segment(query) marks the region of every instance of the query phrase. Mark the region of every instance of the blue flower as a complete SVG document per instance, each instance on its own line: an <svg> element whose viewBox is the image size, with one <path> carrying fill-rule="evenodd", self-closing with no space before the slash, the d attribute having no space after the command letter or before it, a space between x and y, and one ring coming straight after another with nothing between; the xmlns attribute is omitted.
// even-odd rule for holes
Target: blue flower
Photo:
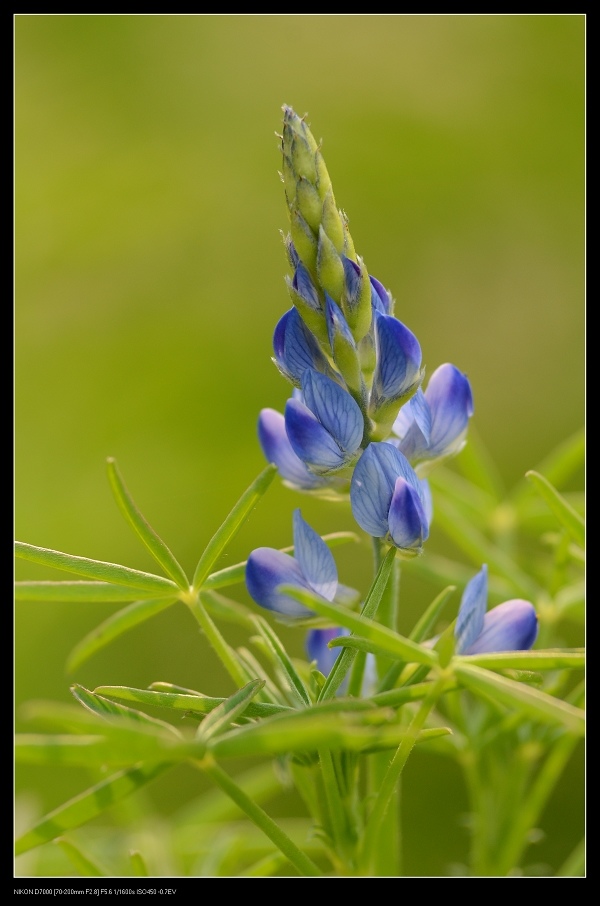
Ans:
<svg viewBox="0 0 600 906"><path fill-rule="evenodd" d="M529 650L536 640L538 631L538 621L535 609L530 602L520 599L513 599L496 606L486 613L487 603L487 566L486 565L468 582L463 594L455 628L455 649L457 654L466 655L515 650Z"/></svg>
<svg viewBox="0 0 600 906"><path fill-rule="evenodd" d="M302 376L307 369L313 369L327 375L333 379L337 377L319 346L314 336L303 321L296 308L292 308L283 315L276 326L273 338L274 361L282 374L298 388L301 384Z"/></svg>
<svg viewBox="0 0 600 906"><path fill-rule="evenodd" d="M360 527L374 537L384 538L386 542L396 546L406 559L419 555L429 534L430 508L430 498L427 487L420 481L405 456L391 444L386 442L373 442L367 447L356 465L351 483L350 495L353 514Z"/></svg>
<svg viewBox="0 0 600 906"><path fill-rule="evenodd" d="M331 553L324 540L304 521L298 508L293 515L294 556L272 548L263 547L253 550L247 561L245 576L248 593L259 606L286 616L295 618L312 616L312 612L291 597L280 592L279 588L284 585L291 585L317 594L329 601L333 601L338 589L337 567Z"/></svg>
<svg viewBox="0 0 600 906"><path fill-rule="evenodd" d="M393 425L393 432L399 439L397 445L421 476L426 473L433 464L458 453L464 446L469 420L474 411L471 387L468 378L453 365L447 363L438 367L431 376L425 393L420 389L400 411Z"/></svg>
<svg viewBox="0 0 600 906"><path fill-rule="evenodd" d="M378 434L380 438L387 437L400 408L418 389L423 377L421 366L421 348L416 336L401 322L391 315L385 315L375 307L373 311L376 360L369 404L369 415L379 425Z"/></svg>
<svg viewBox="0 0 600 906"><path fill-rule="evenodd" d="M293 450L286 432L284 415L271 408L265 408L260 412L258 424L258 436L264 454L268 462L275 464L284 483L296 490L307 491L319 490L328 486L328 481L313 474Z"/></svg>
<svg viewBox="0 0 600 906"><path fill-rule="evenodd" d="M296 397L287 401L285 412L285 426L290 443L297 456L318 476L337 471L353 464L359 454L364 431L364 420L359 406L348 392L331 379L309 368L304 374L302 381L302 400Z"/></svg>

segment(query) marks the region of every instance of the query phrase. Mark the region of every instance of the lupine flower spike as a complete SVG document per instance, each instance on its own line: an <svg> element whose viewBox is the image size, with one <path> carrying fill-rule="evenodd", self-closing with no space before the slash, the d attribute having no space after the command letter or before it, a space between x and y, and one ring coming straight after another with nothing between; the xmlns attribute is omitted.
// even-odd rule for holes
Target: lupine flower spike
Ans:
<svg viewBox="0 0 600 906"><path fill-rule="evenodd" d="M535 609L530 602L520 599L513 599L496 606L486 613L487 603L487 566L486 565L468 582L463 594L455 628L455 650L457 654L470 655L493 652L531 649L537 637L538 629L538 621Z"/></svg>

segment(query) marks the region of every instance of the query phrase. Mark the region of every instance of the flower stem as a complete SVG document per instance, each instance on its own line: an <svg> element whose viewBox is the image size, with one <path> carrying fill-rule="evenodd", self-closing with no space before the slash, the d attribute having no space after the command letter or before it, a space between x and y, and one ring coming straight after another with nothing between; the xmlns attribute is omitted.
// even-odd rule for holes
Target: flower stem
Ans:
<svg viewBox="0 0 600 906"><path fill-rule="evenodd" d="M366 826L360 863L364 874L372 874L374 864L376 860L376 851L381 841L385 816L391 801L395 801L394 795L401 773L416 742L419 733L427 717L439 698L447 681L446 676L441 676L434 684L430 692L423 701L408 728L405 736L396 752L382 781L371 813Z"/></svg>

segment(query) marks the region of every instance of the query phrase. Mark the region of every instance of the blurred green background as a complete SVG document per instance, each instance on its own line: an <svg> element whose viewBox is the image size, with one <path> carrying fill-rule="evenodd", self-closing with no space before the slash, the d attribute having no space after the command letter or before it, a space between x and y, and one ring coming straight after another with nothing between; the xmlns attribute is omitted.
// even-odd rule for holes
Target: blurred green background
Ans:
<svg viewBox="0 0 600 906"><path fill-rule="evenodd" d="M152 571L153 562L122 520L108 488L104 458L114 456L140 509L190 572L215 529L264 464L255 433L261 407L282 408L290 389L270 360L274 324L290 304L283 280L288 268L279 231L288 229L277 137L284 102L305 114L323 149L338 204L346 211L357 252L396 298L396 315L418 335L428 373L449 360L470 376L475 400L474 429L492 455L508 488L584 422L584 19L583 15L21 15L15 16L16 288L15 321L15 532L18 540ZM218 695L231 691L228 679L181 604L96 655L73 678L65 675L65 659L77 641L117 608L113 606L28 604L15 611L15 698L70 700L69 683L146 685L159 679ZM456 824L456 809L466 809L460 778L444 761L416 755L408 793L407 871L442 874L463 855L467 833ZM295 494L276 483L258 507L220 565L245 559L253 546L291 543L291 513L296 506L319 532L354 528L349 510ZM84 774L27 769L17 774L17 792L25 790L34 810L51 808L88 785ZM191 771L157 782L151 791L157 808L167 813L203 788ZM366 590L372 561L367 547L336 553L341 581ZM560 788L551 820L564 829L582 819L576 772L572 788ZM420 611L435 590L408 576L405 588L407 615ZM68 578L21 562L16 578ZM303 637L281 632L293 653L302 654ZM433 525L430 549L446 550ZM568 851L544 855L560 860Z"/></svg>

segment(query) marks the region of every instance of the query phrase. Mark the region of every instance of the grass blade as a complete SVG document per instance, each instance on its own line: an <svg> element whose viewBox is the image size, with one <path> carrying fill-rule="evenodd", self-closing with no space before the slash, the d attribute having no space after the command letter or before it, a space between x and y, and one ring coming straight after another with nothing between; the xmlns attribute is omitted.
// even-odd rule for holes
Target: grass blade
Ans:
<svg viewBox="0 0 600 906"><path fill-rule="evenodd" d="M130 587L105 582L83 581L17 581L15 585L15 601L65 602L94 603L118 603L134 601L139 595L139 591Z"/></svg>
<svg viewBox="0 0 600 906"><path fill-rule="evenodd" d="M181 589L189 588L189 582L182 568L170 550L142 515L133 500L124 483L114 458L110 457L107 461L109 482L118 506L125 518L160 566Z"/></svg>
<svg viewBox="0 0 600 906"><path fill-rule="evenodd" d="M525 476L534 486L536 490L544 500L561 525L568 531L572 539L581 547L585 548L585 521L570 505L565 499L545 477L536 471L528 471Z"/></svg>
<svg viewBox="0 0 600 906"><path fill-rule="evenodd" d="M286 678L289 689L296 700L301 706L310 706L311 700L307 688L295 669L284 647L276 634L265 620L259 616L254 616L254 623L266 645L271 658L280 669Z"/></svg>
<svg viewBox="0 0 600 906"><path fill-rule="evenodd" d="M218 558L243 524L251 511L266 491L272 482L277 471L276 465L269 464L243 494L212 538L203 553L196 568L193 581L193 587L197 591L201 588Z"/></svg>
<svg viewBox="0 0 600 906"><path fill-rule="evenodd" d="M66 831L80 826L96 817L116 803L145 786L172 766L169 762L150 766L142 765L123 770L87 790L51 812L33 827L18 838L15 845L15 854L19 855L60 836Z"/></svg>
<svg viewBox="0 0 600 906"><path fill-rule="evenodd" d="M542 691L523 684L475 665L456 660L452 661L455 674L460 684L477 694L482 695L496 703L500 702L511 708L516 708L535 720L547 723L559 723L576 735L583 736L585 731L585 715L583 711Z"/></svg>
<svg viewBox="0 0 600 906"><path fill-rule="evenodd" d="M178 588L171 580L117 564L81 557L50 549L43 548L17 541L15 545L15 552L16 556L32 562L84 576L88 578L125 586L157 595L178 593Z"/></svg>

